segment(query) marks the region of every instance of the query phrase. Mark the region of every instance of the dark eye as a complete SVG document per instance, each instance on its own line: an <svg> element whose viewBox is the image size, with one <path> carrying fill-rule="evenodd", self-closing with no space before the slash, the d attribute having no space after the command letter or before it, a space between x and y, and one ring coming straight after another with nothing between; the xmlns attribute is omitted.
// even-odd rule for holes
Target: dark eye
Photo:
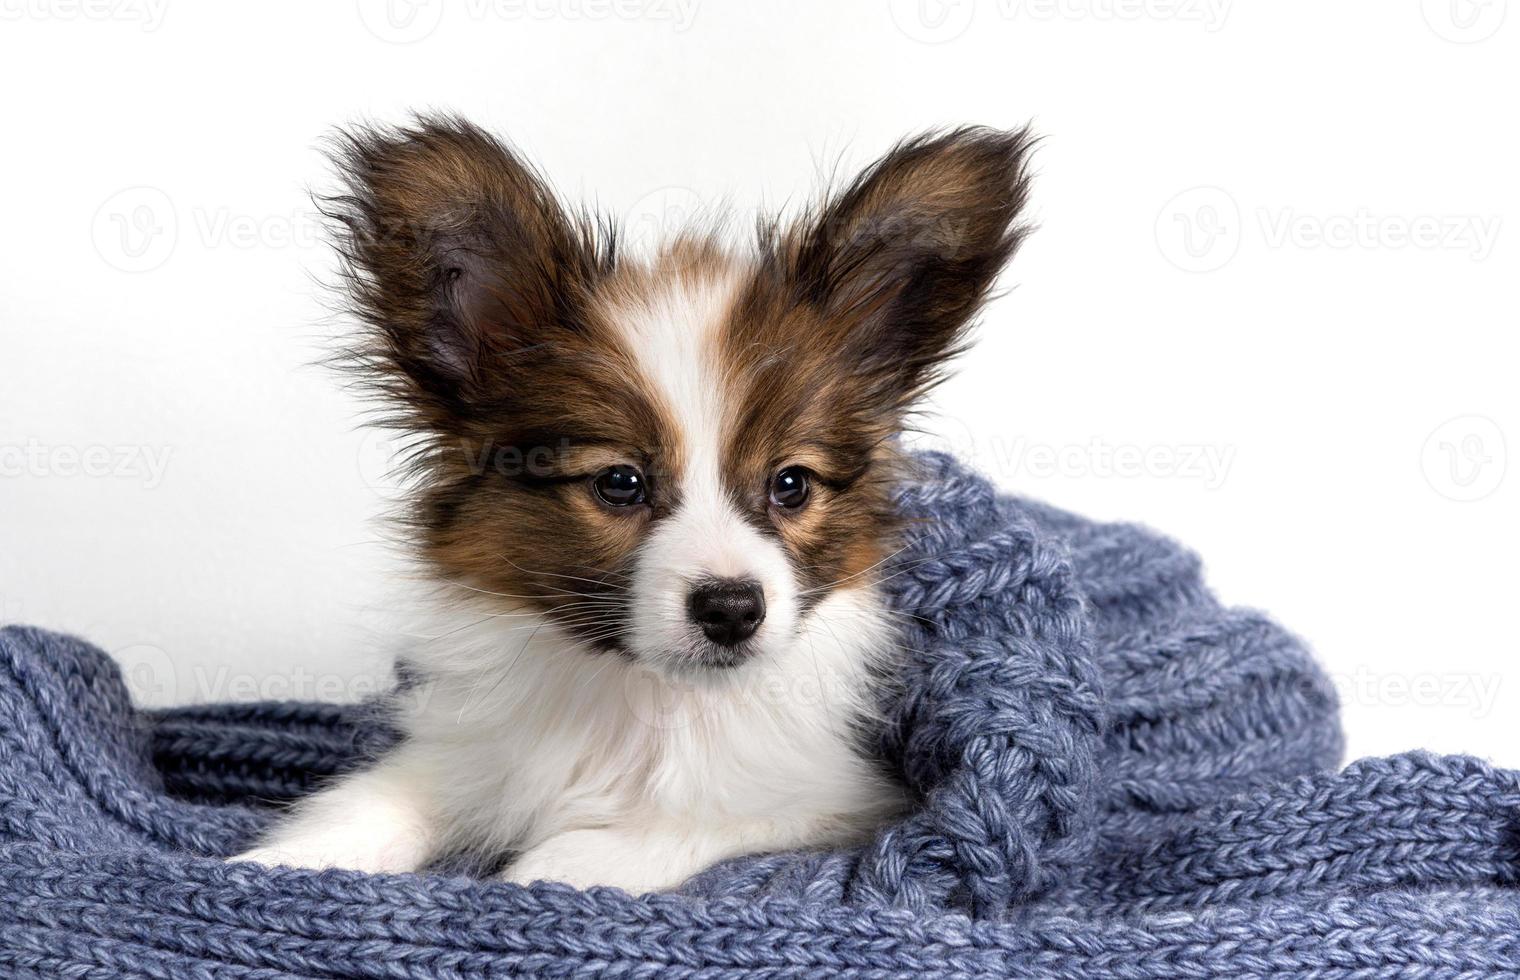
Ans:
<svg viewBox="0 0 1520 980"><path fill-rule="evenodd" d="M784 509L794 510L803 506L808 500L810 489L808 472L801 467L788 467L780 470L772 480L769 497L771 504Z"/></svg>
<svg viewBox="0 0 1520 980"><path fill-rule="evenodd" d="M607 505L615 507L625 507L644 503L646 499L645 483L642 475L636 467L629 465L616 465L603 470L593 478L592 485L593 491L598 498Z"/></svg>

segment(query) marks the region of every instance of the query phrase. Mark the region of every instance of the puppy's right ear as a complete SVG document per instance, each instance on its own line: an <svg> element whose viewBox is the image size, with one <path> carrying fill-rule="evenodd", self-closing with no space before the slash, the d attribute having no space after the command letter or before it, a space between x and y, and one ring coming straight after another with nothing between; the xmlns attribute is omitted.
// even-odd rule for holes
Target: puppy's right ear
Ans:
<svg viewBox="0 0 1520 980"><path fill-rule="evenodd" d="M610 264L587 221L569 217L539 175L498 139L455 117L422 117L406 128L354 128L338 134L332 156L346 191L323 201L325 214L334 220L352 309L370 328L352 354L383 392L402 401L412 424L433 431L450 428L512 383L514 355L554 344L556 333L576 330L587 291Z"/></svg>

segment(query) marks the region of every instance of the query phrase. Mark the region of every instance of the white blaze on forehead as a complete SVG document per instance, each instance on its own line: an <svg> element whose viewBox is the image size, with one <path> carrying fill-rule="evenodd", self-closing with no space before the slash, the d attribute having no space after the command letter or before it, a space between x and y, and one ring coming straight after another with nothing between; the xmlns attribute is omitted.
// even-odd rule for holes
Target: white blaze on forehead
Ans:
<svg viewBox="0 0 1520 980"><path fill-rule="evenodd" d="M671 415L684 465L676 475L686 494L708 479L721 480L721 443L725 408L718 348L720 332L734 303L740 283L738 274L727 269L707 275L684 275L653 279L651 289L640 297L641 301L618 307L612 314L639 366L644 382L653 387L655 396Z"/></svg>
<svg viewBox="0 0 1520 980"><path fill-rule="evenodd" d="M673 481L681 502L674 512L653 524L635 563L632 642L636 652L655 659L677 659L697 641L687 617L687 599L692 583L707 577L750 578L761 583L768 611L757 639L763 647L795 634L797 601L795 578L779 541L762 534L740 513L724 482L724 431L736 408L725 385L721 346L723 332L742 282L740 270L726 270L707 276L673 276L656 282L639 300L611 311L642 376L632 382L647 385L669 416L679 443L674 453L658 462L665 479ZM657 482L650 489L657 498L662 489Z"/></svg>

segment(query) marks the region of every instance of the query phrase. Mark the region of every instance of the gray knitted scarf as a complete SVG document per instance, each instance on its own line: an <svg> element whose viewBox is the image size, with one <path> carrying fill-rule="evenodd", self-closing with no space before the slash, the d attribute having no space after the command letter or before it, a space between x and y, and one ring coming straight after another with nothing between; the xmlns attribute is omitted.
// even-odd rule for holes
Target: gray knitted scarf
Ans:
<svg viewBox="0 0 1520 980"><path fill-rule="evenodd" d="M1337 773L1341 745L1334 693L1300 642L1258 613L1222 607L1202 585L1196 557L1139 526L1096 523L1005 495L942 456L928 456L900 499L917 536L882 582L895 608L912 616L911 655L880 751L920 801L913 814L859 849L746 857L705 871L673 894L644 896L547 884L524 887L449 873L383 876L224 864L269 820L271 802L290 799L385 749L395 736L366 708L285 702L136 711L109 657L80 640L20 626L0 629L0 977L218 977L982 977L1476 977L1520 974L1520 777L1470 759L1419 754L1360 761Z"/></svg>

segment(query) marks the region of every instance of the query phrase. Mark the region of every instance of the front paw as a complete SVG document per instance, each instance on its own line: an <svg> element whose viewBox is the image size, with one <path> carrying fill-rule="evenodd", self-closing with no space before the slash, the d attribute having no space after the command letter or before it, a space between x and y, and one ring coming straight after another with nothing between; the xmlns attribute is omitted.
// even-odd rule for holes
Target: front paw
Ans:
<svg viewBox="0 0 1520 980"><path fill-rule="evenodd" d="M319 855L301 855L289 850L266 846L259 846L225 859L229 863L238 863L243 862L254 863L267 867L316 868L333 866Z"/></svg>
<svg viewBox="0 0 1520 980"><path fill-rule="evenodd" d="M265 844L226 859L228 863L246 862L255 863L269 868L280 867L304 869L348 868L358 870L379 870L386 862L378 855L369 858L345 849L297 844L293 845Z"/></svg>
<svg viewBox="0 0 1520 980"><path fill-rule="evenodd" d="M503 880L525 885L540 881L559 882L579 888L585 888L597 883L591 873L591 863L585 856L596 849L596 832L578 831L559 835L523 852L501 875Z"/></svg>
<svg viewBox="0 0 1520 980"><path fill-rule="evenodd" d="M663 861L656 856L649 842L612 830L579 830L561 833L522 853L502 874L502 880L525 885L540 881L564 883L582 889L600 885L618 887L632 894L660 891L674 886L688 876L678 861Z"/></svg>
<svg viewBox="0 0 1520 980"><path fill-rule="evenodd" d="M412 838L360 841L338 834L269 841L228 859L229 862L252 862L268 867L281 867L314 870L336 868L372 873L398 873L414 871L422 864L422 855Z"/></svg>

